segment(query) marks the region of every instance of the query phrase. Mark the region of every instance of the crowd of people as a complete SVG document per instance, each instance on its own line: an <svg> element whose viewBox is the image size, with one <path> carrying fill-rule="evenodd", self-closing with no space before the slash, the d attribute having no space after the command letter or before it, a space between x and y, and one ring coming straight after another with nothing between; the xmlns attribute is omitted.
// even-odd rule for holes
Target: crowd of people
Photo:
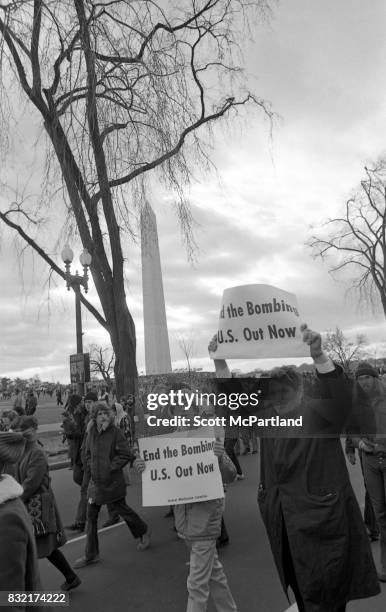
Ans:
<svg viewBox="0 0 386 612"><path fill-rule="evenodd" d="M304 327L303 339L310 347L318 382L319 395L308 393L310 386L294 369L283 367L270 372L266 395L262 401L265 412L274 415L303 415L306 434L300 437L259 435L255 428L239 428L227 423L222 436L216 439L214 447L224 485L245 477L239 454L258 454L260 459L260 483L258 489L258 502L279 577L285 592L290 586L300 612L344 612L349 601L374 596L380 592L380 582L386 582L386 391L378 371L368 362L359 363L352 383L322 350L320 335ZM13 556L16 570L10 573L10 559L0 555L0 590L37 590L40 584L37 558L47 558L64 577L62 590L72 590L82 583L78 570L99 562L98 517L102 504L107 506L108 518L103 526L113 525L122 517L136 542L137 551L147 550L151 543L151 527L126 503L126 488L130 483L129 466L140 473L146 470L146 463L139 454L136 439L133 396L112 402L105 388L98 393L92 390L83 397L74 393L68 397L63 414L63 434L68 444L73 480L79 488L79 499L73 523L67 529L86 534L84 555L71 566L60 549L67 540L51 486L46 455L38 440L38 423L35 415L27 413L27 405L3 412L0 439L0 533L6 532L9 551L14 540L18 543ZM170 507L167 516L173 516L175 531L186 543L190 551L187 612L205 612L211 595L218 612L238 612L217 549L229 541L224 519L224 498ZM353 465L359 456L366 492L365 523L353 491L341 442L340 435L346 435L346 459ZM215 359L216 376L221 379L232 377L225 361ZM377 571L369 541L380 538L380 557ZM168 406L161 410L173 417L176 407ZM203 410L205 414L214 414L214 408L208 404ZM215 355L217 343L213 339L209 351ZM318 420L318 433L313 430L315 414ZM163 383L157 391L166 391ZM21 558L28 567L21 567Z"/></svg>

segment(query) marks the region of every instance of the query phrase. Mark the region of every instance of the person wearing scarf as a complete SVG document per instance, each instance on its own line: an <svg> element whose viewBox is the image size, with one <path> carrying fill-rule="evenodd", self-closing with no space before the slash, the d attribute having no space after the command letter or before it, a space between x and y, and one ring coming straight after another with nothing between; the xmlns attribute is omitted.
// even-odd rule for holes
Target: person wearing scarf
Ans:
<svg viewBox="0 0 386 612"><path fill-rule="evenodd" d="M81 584L81 580L73 570L59 548L65 544L66 538L50 482L48 462L45 453L37 439L37 431L38 423L35 416L23 416L19 424L19 429L25 441L25 447L16 467L16 477L23 489L21 498L26 506L33 524L37 548L38 558L46 558L63 574L65 581L61 586L62 591L66 591L76 588Z"/></svg>

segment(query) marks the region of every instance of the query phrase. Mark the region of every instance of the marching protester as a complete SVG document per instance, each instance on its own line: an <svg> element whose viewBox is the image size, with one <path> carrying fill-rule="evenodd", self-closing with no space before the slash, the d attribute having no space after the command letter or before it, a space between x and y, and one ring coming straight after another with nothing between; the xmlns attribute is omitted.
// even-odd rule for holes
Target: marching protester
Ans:
<svg viewBox="0 0 386 612"><path fill-rule="evenodd" d="M105 402L108 406L109 404L109 394L106 388L107 387L102 386L100 392L98 399L99 402Z"/></svg>
<svg viewBox="0 0 386 612"><path fill-rule="evenodd" d="M111 407L114 417L114 425L119 428L122 432L130 447L134 446L133 445L133 439L131 427L129 418L122 405L118 402L114 402ZM130 484L130 472L129 474L130 466L128 462L123 468L125 483L128 487ZM106 521L105 526L109 526L110 521ZM115 518L113 524L115 523ZM119 515L118 518L119 521Z"/></svg>
<svg viewBox="0 0 386 612"><path fill-rule="evenodd" d="M60 387L57 387L56 392L56 398L57 406L61 406L63 405L62 396L62 391Z"/></svg>
<svg viewBox="0 0 386 612"><path fill-rule="evenodd" d="M25 446L22 454L16 466L15 475L23 490L21 497L26 507L33 525L37 548L38 558L46 558L63 574L65 581L61 586L62 591L69 591L81 585L81 580L73 570L64 555L59 549L65 544L66 538L50 482L49 469L46 455L37 441L37 434L38 422L34 416L24 416L19 425L22 436L25 440Z"/></svg>
<svg viewBox="0 0 386 612"><path fill-rule="evenodd" d="M379 528L375 514L367 488L365 482L365 499L363 517L371 541L375 541L379 540ZM345 452L348 460L352 465L356 465L356 446L353 439L349 436L347 436L345 442ZM364 479L363 470L363 451L358 450L361 471Z"/></svg>
<svg viewBox="0 0 386 612"><path fill-rule="evenodd" d="M118 402L114 402L111 407L112 411L114 415L114 425L122 430L123 433L126 440L131 440L131 431L130 424L128 416L123 407L121 403Z"/></svg>
<svg viewBox="0 0 386 612"><path fill-rule="evenodd" d="M131 430L132 442L134 445L135 437L135 413L136 399L134 395L129 393L122 402L122 404L129 418Z"/></svg>
<svg viewBox="0 0 386 612"><path fill-rule="evenodd" d="M18 422L19 418L17 414L14 410L6 410L1 414L0 421L0 431L9 431L14 429L14 425Z"/></svg>
<svg viewBox="0 0 386 612"><path fill-rule="evenodd" d="M185 504L174 505L174 515L177 532L185 541L190 551L189 574L187 581L188 599L186 612L206 612L210 595L218 612L237 612L237 607L229 587L223 567L218 557L216 545L221 535L224 506L224 498ZM221 475L224 484L233 482L236 476L236 469L226 453L222 442L216 439L213 451L218 460ZM146 469L146 462L139 456L134 464L137 471L142 472Z"/></svg>
<svg viewBox="0 0 386 612"><path fill-rule="evenodd" d="M17 414L24 414L23 401L23 396L21 390L17 388L15 391L15 396L13 404L13 407Z"/></svg>
<svg viewBox="0 0 386 612"><path fill-rule="evenodd" d="M367 362L361 362L358 366L355 373L356 383L354 390L354 402L356 406L356 417L361 426L361 430L364 435L359 439L353 439L358 446L362 460L365 483L375 514L380 532L380 569L378 576L380 581L386 582L386 390L380 378L377 370Z"/></svg>
<svg viewBox="0 0 386 612"><path fill-rule="evenodd" d="M81 454L81 449L86 427L86 418L88 413L83 403L82 397L76 394L72 394L69 400L67 409L63 414L63 432L65 437L68 442L71 465L73 469L73 476L74 482L80 486L83 478L83 468Z"/></svg>
<svg viewBox="0 0 386 612"><path fill-rule="evenodd" d="M66 527L68 530L82 532L85 530L87 515L87 491L89 486L90 476L88 472L85 468L85 450L88 431L93 423L93 416L97 400L97 394L93 392L88 392L85 397L83 406L79 395L73 393L68 400L68 410L65 414L64 431L68 430L74 438L71 444L73 456L73 476L74 482L80 486L80 498L77 509L74 523ZM119 521L119 515L115 512L109 510L109 519L102 525L105 527L115 524Z"/></svg>
<svg viewBox="0 0 386 612"><path fill-rule="evenodd" d="M25 405L25 413L27 416L31 416L36 412L37 404L37 399L32 389L31 388L28 392Z"/></svg>
<svg viewBox="0 0 386 612"><path fill-rule="evenodd" d="M114 418L111 409L104 403L98 403L95 408L92 424L88 429L85 447L85 471L89 479L87 494L87 534L85 555L75 562L74 567L79 568L92 564L100 560L97 521L101 506L106 503L108 508L117 512L126 523L132 534L138 541L137 550L144 551L150 544L150 530L146 523L125 503L126 487L122 469L129 461L134 462L136 457L132 452L121 430L114 425Z"/></svg>
<svg viewBox="0 0 386 612"><path fill-rule="evenodd" d="M21 433L11 432L0 432L0 532L1 536L0 559L0 591L37 591L41 590L38 562L35 539L30 518L22 499L23 489L17 481L10 475L4 472L20 460L23 454L25 444L25 440Z"/></svg>
<svg viewBox="0 0 386 612"><path fill-rule="evenodd" d="M343 612L350 600L370 597L378 594L380 590L369 542L356 498L351 486L338 431L333 435L319 437L316 432L303 437L261 437L260 485L258 495L259 505L280 579L285 593L291 586L300 612ZM322 352L321 335L302 325L303 339L308 345L319 377L322 400L305 398L301 377L292 368L281 368L271 373L267 395L263 400L264 407L270 414L295 416L302 415L306 423L315 413L326 426L331 422L343 426L351 407L351 400L342 371ZM226 361L214 359L217 377L231 377ZM208 347L213 355L218 348L215 336Z"/></svg>
<svg viewBox="0 0 386 612"><path fill-rule="evenodd" d="M230 424L228 418L225 430L225 438L224 442L225 450L232 461L236 469L237 474L236 478L239 480L244 480L245 476L242 469L236 454L235 449L238 439L239 430L239 426Z"/></svg>

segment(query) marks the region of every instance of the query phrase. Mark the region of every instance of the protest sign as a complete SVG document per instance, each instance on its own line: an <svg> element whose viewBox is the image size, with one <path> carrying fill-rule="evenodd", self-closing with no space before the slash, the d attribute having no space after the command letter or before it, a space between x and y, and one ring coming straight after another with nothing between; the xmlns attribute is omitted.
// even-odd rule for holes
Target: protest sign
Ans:
<svg viewBox="0 0 386 612"><path fill-rule="evenodd" d="M215 353L210 354L211 358L217 359L236 358L255 358L300 357L309 356L309 349L302 341L302 335L300 331L301 322L295 295L269 285L261 284L231 287L224 291L220 312L217 340L218 347Z"/></svg>
<svg viewBox="0 0 386 612"><path fill-rule="evenodd" d="M162 506L197 502L220 498L224 496L222 481L217 459L213 451L214 442L213 429L209 428L198 428L192 433L188 431L172 433L167 436L156 436L138 439L140 454L146 464L146 468L142 475L142 500L143 506Z"/></svg>

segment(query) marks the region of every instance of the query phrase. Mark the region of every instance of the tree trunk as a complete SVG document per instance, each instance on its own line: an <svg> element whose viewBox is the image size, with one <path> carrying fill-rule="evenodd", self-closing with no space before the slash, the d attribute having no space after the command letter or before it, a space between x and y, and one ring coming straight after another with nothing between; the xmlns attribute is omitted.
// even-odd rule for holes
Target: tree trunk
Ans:
<svg viewBox="0 0 386 612"><path fill-rule="evenodd" d="M115 354L115 359L114 372L117 398L130 393L135 394L137 382L136 349L136 344L135 325L127 305L125 291L122 277L118 281L114 278L113 285L114 298L109 301L108 308L104 307L104 312L109 329L112 346Z"/></svg>

